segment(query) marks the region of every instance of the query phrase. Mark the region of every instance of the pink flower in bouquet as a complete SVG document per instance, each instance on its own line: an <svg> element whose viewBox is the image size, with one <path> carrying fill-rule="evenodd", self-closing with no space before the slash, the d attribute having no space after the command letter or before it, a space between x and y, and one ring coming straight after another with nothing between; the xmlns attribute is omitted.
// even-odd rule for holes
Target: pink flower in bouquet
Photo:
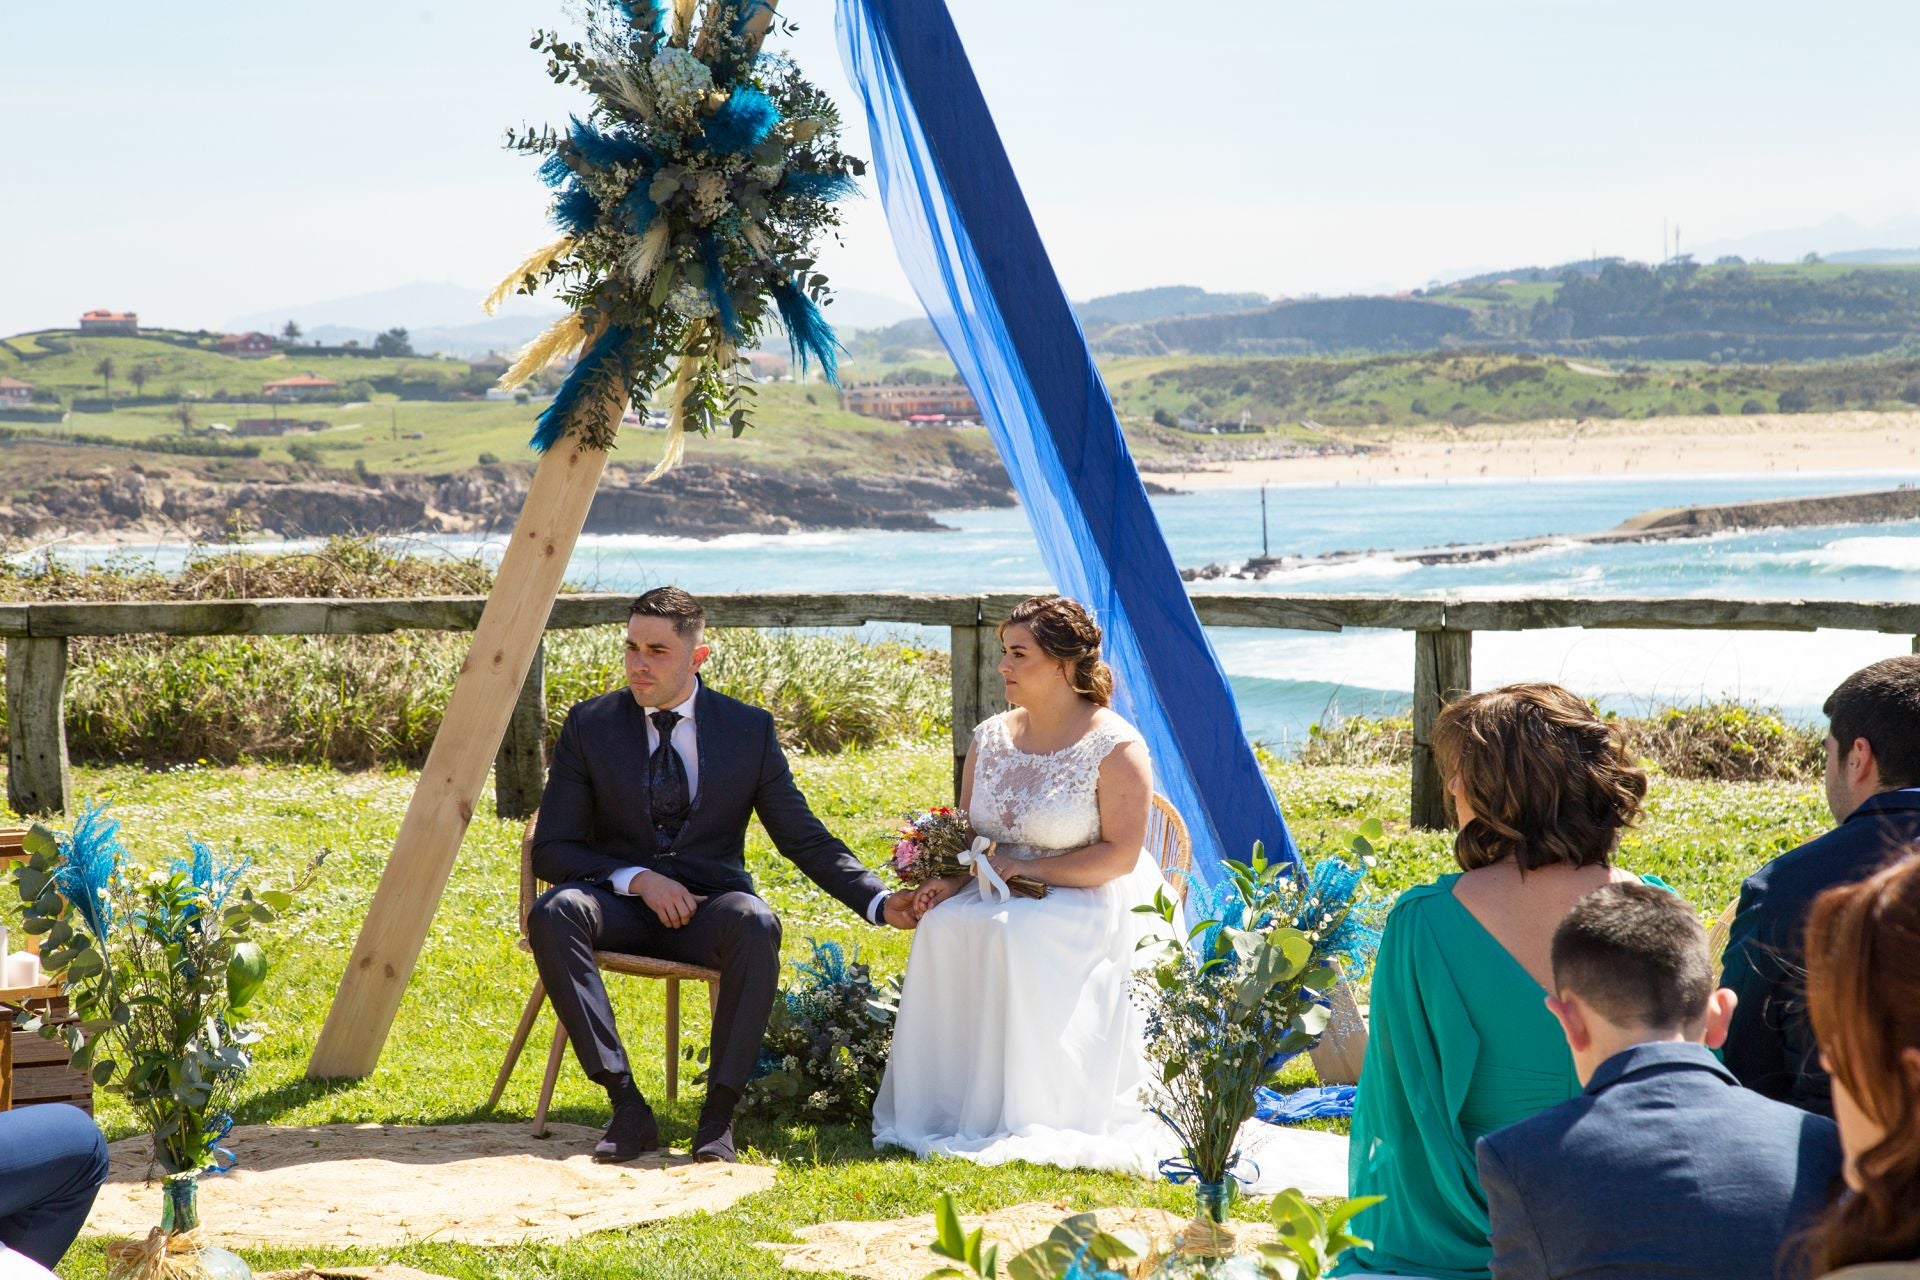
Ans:
<svg viewBox="0 0 1920 1280"><path fill-rule="evenodd" d="M912 840L903 838L894 845L892 857L893 864L897 872L905 872L912 863L916 855L916 847Z"/></svg>

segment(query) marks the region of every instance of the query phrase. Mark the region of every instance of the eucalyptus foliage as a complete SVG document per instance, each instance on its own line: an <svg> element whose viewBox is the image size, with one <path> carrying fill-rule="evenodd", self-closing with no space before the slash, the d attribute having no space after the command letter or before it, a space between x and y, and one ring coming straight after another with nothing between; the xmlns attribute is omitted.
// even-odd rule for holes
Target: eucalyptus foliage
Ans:
<svg viewBox="0 0 1920 1280"><path fill-rule="evenodd" d="M1205 1184L1222 1184L1232 1172L1239 1129L1255 1112L1255 1088L1276 1082L1281 1061L1313 1045L1328 1024L1330 996L1343 970L1362 968L1379 940L1370 905L1355 902L1354 894L1374 859L1372 841L1381 835L1380 823L1370 819L1349 846L1356 864L1324 858L1307 874L1290 862L1269 862L1258 842L1248 863L1226 861L1227 878L1214 916L1193 925L1185 942L1168 937L1143 944L1158 950L1134 981L1135 997L1147 1016L1147 1058L1158 1074L1150 1104L1180 1140L1192 1175ZM1162 889L1151 906L1136 908L1174 924L1178 906Z"/></svg>
<svg viewBox="0 0 1920 1280"><path fill-rule="evenodd" d="M219 1141L231 1126L228 1105L251 1063L260 1030L247 1019L267 975L267 956L252 934L292 906L293 892L245 885L251 860L223 856L195 840L188 855L163 868L130 866L119 840L119 824L90 804L64 836L36 823L24 839L28 859L13 869L26 932L41 939L41 963L50 980L62 984L76 1019L58 1024L32 1019L28 1028L67 1044L74 1068L88 1072L96 1086L121 1094L154 1138L154 1161L169 1177L221 1165ZM320 862L317 857L296 889L302 888Z"/></svg>

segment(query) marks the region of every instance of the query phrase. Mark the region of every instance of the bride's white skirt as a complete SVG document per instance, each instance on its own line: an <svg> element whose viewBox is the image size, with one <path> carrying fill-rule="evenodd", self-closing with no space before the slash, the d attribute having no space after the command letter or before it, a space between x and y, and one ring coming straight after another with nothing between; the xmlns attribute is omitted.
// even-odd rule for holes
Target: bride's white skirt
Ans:
<svg viewBox="0 0 1920 1280"><path fill-rule="evenodd" d="M1157 917L1133 912L1164 883L1156 866L1145 856L1129 875L1093 889L1052 887L1047 897L996 903L970 885L927 914L914 934L888 1066L874 1106L875 1144L996 1164L1016 1160L1065 1167L1119 1170L1155 1177L1159 1160L1180 1154L1176 1139L1140 1101L1148 1081L1141 1016L1128 994L1139 939L1166 927ZM1347 1141L1338 1135L1278 1128L1255 1120L1242 1131L1242 1152L1259 1170L1248 1192L1261 1195L1292 1185L1313 1196L1346 1194Z"/></svg>

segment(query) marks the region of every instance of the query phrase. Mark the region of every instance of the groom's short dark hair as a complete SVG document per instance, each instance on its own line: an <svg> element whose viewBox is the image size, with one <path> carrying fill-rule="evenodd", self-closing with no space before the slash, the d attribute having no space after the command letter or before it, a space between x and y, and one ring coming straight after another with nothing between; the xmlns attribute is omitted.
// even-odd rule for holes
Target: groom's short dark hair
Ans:
<svg viewBox="0 0 1920 1280"><path fill-rule="evenodd" d="M706 620L704 609L691 594L675 586L663 586L646 591L633 601L630 610L630 617L639 616L662 618L668 620L680 637L697 643L703 632Z"/></svg>
<svg viewBox="0 0 1920 1280"><path fill-rule="evenodd" d="M1605 885L1583 897L1556 928L1551 945L1551 962L1556 995L1576 994L1614 1025L1664 1030L1685 1026L1704 1016L1715 983L1705 930L1691 908L1674 892L1642 883L1620 882Z"/></svg>

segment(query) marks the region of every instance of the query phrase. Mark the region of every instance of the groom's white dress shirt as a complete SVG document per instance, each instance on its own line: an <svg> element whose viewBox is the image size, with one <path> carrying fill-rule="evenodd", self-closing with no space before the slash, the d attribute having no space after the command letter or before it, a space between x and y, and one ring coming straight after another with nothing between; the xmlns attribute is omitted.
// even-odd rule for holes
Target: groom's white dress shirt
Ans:
<svg viewBox="0 0 1920 1280"><path fill-rule="evenodd" d="M696 684L695 692L671 709L680 717L674 725L670 743L683 762L687 778L689 803L698 795L699 771L697 730L694 711L699 689ZM625 896L637 896L630 888L634 876L647 869L631 865L614 872L609 878L609 885L615 893ZM658 709L645 706L649 761L658 747L659 733L651 715ZM870 923L879 924L883 905L891 891L883 891L870 902L865 914Z"/></svg>

